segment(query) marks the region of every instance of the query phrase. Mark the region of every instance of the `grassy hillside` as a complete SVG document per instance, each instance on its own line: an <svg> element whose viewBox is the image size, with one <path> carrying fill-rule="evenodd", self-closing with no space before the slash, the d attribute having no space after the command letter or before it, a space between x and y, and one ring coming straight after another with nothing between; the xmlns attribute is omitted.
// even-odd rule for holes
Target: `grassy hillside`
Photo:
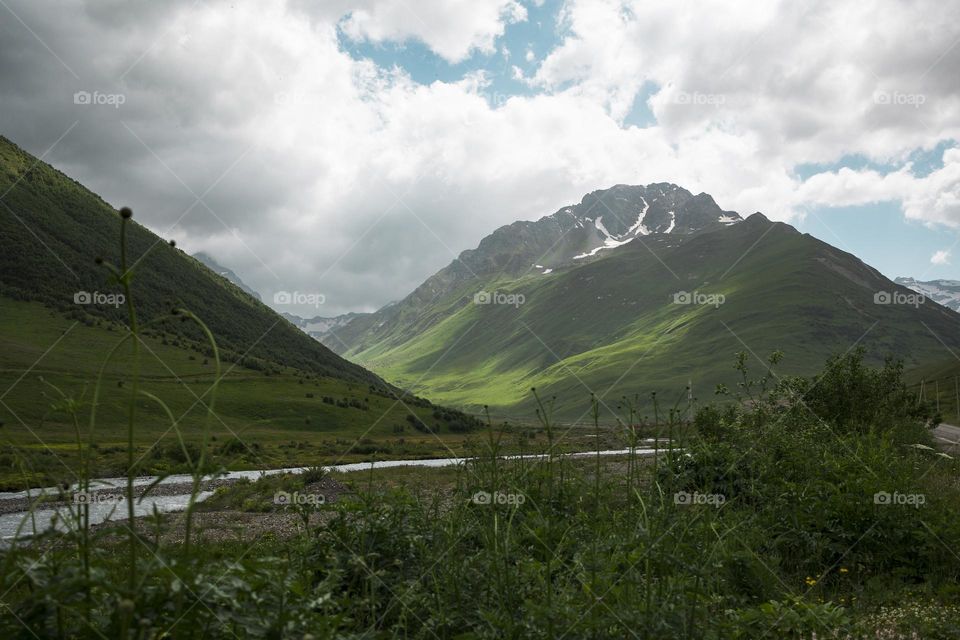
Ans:
<svg viewBox="0 0 960 640"><path fill-rule="evenodd" d="M960 361L954 353L943 358L925 363L908 371L905 377L910 391L918 401L929 401L940 413L944 422L955 425L960 425Z"/></svg>
<svg viewBox="0 0 960 640"><path fill-rule="evenodd" d="M77 291L115 293L120 289L109 282L107 271L93 264L97 256L113 264L119 264L119 225L116 210L81 185L0 136L0 193L5 194L0 212L0 295L22 300L35 300L70 314L73 318L87 322L97 319L125 322L125 309L107 305L77 305L73 300ZM362 368L339 357L279 317L276 313L197 261L139 225L133 223L129 239L131 256L137 257L153 249L138 267L136 282L136 302L141 320L147 322L168 313L175 305L200 312L217 338L227 360L243 360L246 366L268 370L280 364L322 375L384 387L382 381ZM157 327L168 333L181 335L184 340L199 340L202 336L188 324L169 322Z"/></svg>
<svg viewBox="0 0 960 640"><path fill-rule="evenodd" d="M476 419L400 392L370 372L334 354L236 286L134 222L126 223L128 252L136 265L131 289L140 324L142 389L165 401L189 445L197 448L216 377L214 352L199 327L171 314L173 307L189 309L207 324L219 345L224 374L219 383L210 451L216 464L236 468L263 468L333 462L374 456L413 457L447 455L461 447L467 433L480 425ZM98 371L112 348L129 333L127 311L123 305L77 303L77 292L117 294L123 289L94 258L119 266L121 223L118 213L82 186L4 140L0 141L0 265L0 488L73 481L77 435L68 407L76 407L85 427ZM126 474L126 409L135 368L130 348L122 348L104 371L104 392L97 406L97 450L91 461L95 475ZM168 416L157 404L141 397L134 433L138 474L182 469L184 461Z"/></svg>
<svg viewBox="0 0 960 640"><path fill-rule="evenodd" d="M810 375L830 355L860 343L874 362L892 354L911 365L942 357L960 338L960 316L937 305L874 304L874 295L879 291L909 293L854 257L784 225L755 215L744 223L682 239L658 234L607 252L593 262L517 279L503 277L470 281L380 330L374 340L364 340L344 354L398 384L416 384L416 389L446 403L469 406L486 403L508 413L530 413L529 389L536 386L546 397L558 395L557 415L578 416L591 390L612 407L621 396L657 392L671 404L682 395L689 380L697 397L708 400L717 384L735 385L738 376L730 365L734 352L745 351L761 360L776 349L785 352L784 372ZM473 295L480 290L523 296L523 305L473 304ZM682 291L724 296L724 304L673 304L673 294Z"/></svg>
<svg viewBox="0 0 960 640"><path fill-rule="evenodd" d="M276 374L227 364L216 394L217 418L211 422L211 449L217 465L240 469L282 467L388 457L434 457L459 452L475 423L418 398L406 397L402 403L376 386L285 368ZM85 429L97 373L108 350L121 338L121 332L106 325L86 326L38 303L0 298L0 490L24 487L23 471L35 486L74 480L76 432L57 389L80 404L81 425ZM143 343L141 388L161 398L171 409L189 443L198 447L215 376L213 362L200 351L172 344L163 337L146 337ZM126 412L133 366L129 350L122 348L105 372L102 402L98 405L97 448L93 459L97 475L113 476L125 474ZM183 469L174 432L166 415L155 403L141 402L134 441L143 474ZM414 429L413 416L431 428L431 433Z"/></svg>

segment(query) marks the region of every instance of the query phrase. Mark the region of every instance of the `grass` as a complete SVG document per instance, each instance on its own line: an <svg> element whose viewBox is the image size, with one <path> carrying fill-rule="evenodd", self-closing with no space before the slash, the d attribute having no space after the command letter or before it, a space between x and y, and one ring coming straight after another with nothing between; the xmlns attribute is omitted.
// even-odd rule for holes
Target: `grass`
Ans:
<svg viewBox="0 0 960 640"><path fill-rule="evenodd" d="M951 356L947 359L935 361L914 369L909 372L906 378L910 388L918 400L928 402L939 410L945 422L954 425L960 425L960 361Z"/></svg>
<svg viewBox="0 0 960 640"><path fill-rule="evenodd" d="M271 375L239 366L227 370L217 390L217 414L209 428L216 448L237 440L247 444L218 459L231 469L266 468L367 459L372 455L399 457L441 457L462 450L471 434L451 432L447 422L433 418L434 407L405 402L371 391L368 385L291 370ZM0 387L7 390L0 408L0 432L8 446L0 456L0 487L21 488L24 480L18 468L16 451L28 453L31 485L75 481L74 428L68 415L50 409L56 398L49 383L88 403L100 363L96 355L106 353L122 334L119 330L75 323L38 303L0 299ZM162 336L143 337L141 387L165 401L181 424L186 441L198 444L215 375L212 360L193 350L165 344ZM116 392L106 395L98 410L97 455L92 460L97 475L123 475L126 462L123 395L131 384L132 356L121 353L105 371L103 384ZM178 462L165 453L179 448L168 419L159 405L144 403L140 410L134 445L144 473L178 469ZM412 413L439 431L433 435L414 430L407 418ZM354 401L361 407L327 404L323 397Z"/></svg>

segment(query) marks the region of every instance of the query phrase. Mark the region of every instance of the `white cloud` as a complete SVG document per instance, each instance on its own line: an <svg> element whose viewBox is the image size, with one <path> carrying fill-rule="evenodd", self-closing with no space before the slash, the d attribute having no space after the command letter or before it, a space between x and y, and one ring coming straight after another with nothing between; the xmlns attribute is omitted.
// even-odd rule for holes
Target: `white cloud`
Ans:
<svg viewBox="0 0 960 640"><path fill-rule="evenodd" d="M413 2L406 0L369 0L365 2L354 3L341 23L344 32L353 39L376 42L401 41L414 38L423 42L439 55L451 62L463 61L472 51L493 52L496 38L502 34L506 25L526 20L526 10L517 0L420 0Z"/></svg>
<svg viewBox="0 0 960 640"><path fill-rule="evenodd" d="M960 86L955 75L960 4L928 0L908 3L815 1L803 3L700 0L654 3L637 0L572 0L566 6L567 34L562 44L546 57L536 73L536 81L546 89L587 96L605 104L614 118L626 117L645 82L658 88L648 102L660 125L674 138L696 137L713 128L758 137L761 156L783 163L827 162L854 151L878 160L899 159L918 147L930 147L941 139L960 136Z"/></svg>
<svg viewBox="0 0 960 640"><path fill-rule="evenodd" d="M797 205L812 204L826 206L847 206L889 201L899 201L905 215L909 219L930 224L941 224L952 227L960 227L960 148L947 148L942 155L943 166L923 177L915 176L909 164L898 170L883 174L873 170L857 170L842 168L834 172L825 172L813 176L798 187L796 194Z"/></svg>
<svg viewBox="0 0 960 640"><path fill-rule="evenodd" d="M934 253L931 257L930 262L937 265L950 265L950 251L946 250L939 250Z"/></svg>

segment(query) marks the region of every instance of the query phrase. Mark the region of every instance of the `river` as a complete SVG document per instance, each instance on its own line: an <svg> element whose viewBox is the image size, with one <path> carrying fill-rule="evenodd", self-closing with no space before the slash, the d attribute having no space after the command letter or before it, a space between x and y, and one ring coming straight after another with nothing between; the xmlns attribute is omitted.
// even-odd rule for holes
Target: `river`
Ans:
<svg viewBox="0 0 960 640"><path fill-rule="evenodd" d="M64 530L66 520L75 520L77 505L61 503L57 506L36 508L31 515L29 511L17 511L0 515L0 539L9 540L18 535L30 535L53 527ZM372 461L334 465L323 468L329 472L341 473L400 467L425 467L436 468L461 465L471 458L455 457L449 458ZM135 498L135 516L151 515L155 509L160 512L171 512L186 509L190 493ZM122 496L108 499L90 501L90 524L127 519L127 507ZM215 476L206 476L205 481L218 479L230 481L244 479L255 480L264 476L287 473L303 473L309 467L290 467L261 470L233 471ZM59 495L76 490L76 485L65 492L59 487L38 488L16 492L0 492L0 501L34 499L42 495ZM90 489L114 495L126 489L126 477L91 479ZM192 483L192 476L184 473L163 477L158 485L179 485ZM156 476L143 476L134 479L134 487L143 487L158 481ZM599 450L601 456L629 455L631 449ZM561 455L571 458L596 456L598 451L585 451ZM634 454L642 456L654 455L655 450L651 448L636 448ZM545 458L546 454L521 456L525 459L535 460ZM197 495L200 501L212 495L213 491L203 491ZM502 456L504 460L519 459L520 455Z"/></svg>

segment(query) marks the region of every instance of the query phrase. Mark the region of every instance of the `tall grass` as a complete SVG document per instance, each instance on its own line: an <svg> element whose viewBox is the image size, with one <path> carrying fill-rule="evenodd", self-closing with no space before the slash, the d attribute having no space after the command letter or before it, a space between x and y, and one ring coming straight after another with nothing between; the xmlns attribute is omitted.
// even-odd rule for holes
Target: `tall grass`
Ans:
<svg viewBox="0 0 960 640"><path fill-rule="evenodd" d="M136 636L136 603L148 587L146 578L138 573L150 553L161 565L170 566L146 540L136 527L136 502L144 500L165 476L161 475L137 497L134 489L140 468L135 441L139 404L146 400L157 404L169 421L188 466L192 481L190 497L185 516L185 537L181 550L173 554L190 557L193 513L207 466L205 458L209 432L209 418L213 413L221 369L218 349L213 335L200 319L187 310L173 309L169 315L154 319L150 325L176 317L196 323L208 339L215 363L215 374L208 392L208 419L203 428L199 457L192 457L184 439L178 420L164 401L152 393L140 389L140 351L142 326L138 323L132 283L137 270L149 253L163 245L154 245L134 262L128 254L127 238L133 211L124 207L120 212L120 259L118 267L98 256L96 262L107 270L116 284L123 289L128 318L128 331L106 354L94 383L93 394L89 401L69 395L53 384L45 383L57 394L50 410L68 415L75 431L78 464L69 509L58 510L56 520L68 530L62 539L45 543L43 528L38 529L33 513L42 503L42 499L33 502L10 547L4 550L4 572L0 587L5 593L13 592L23 581L33 590L34 585L28 581L51 552L34 561L27 572L18 573L14 568L22 559L30 557L30 550L18 541L24 526L28 521L38 545L53 544L56 548L65 540L75 545L81 569L77 576L72 576L76 590L61 602L52 603L56 623L41 625L42 631L56 630L55 637L74 637L77 629L65 624L65 620L82 621L91 632L101 633L94 624L94 617L104 611L94 611L95 593L99 588L111 592L114 606L110 626L121 637ZM93 561L99 555L96 545L101 541L91 534L90 509L91 481L92 457L96 452L97 411L102 402L105 372L116 355L128 342L132 351L132 368L127 403L127 458L124 499L127 517L125 525L127 544L126 558L122 565L126 575L125 587L120 589L114 581L106 582L103 564L95 568ZM79 594L83 596L83 606L77 618L69 614L67 604ZM86 405L90 407L86 438L81 430L80 416ZM20 631L37 632L11 612L21 625ZM176 597L177 612L184 607L183 597ZM111 541L111 551L117 546Z"/></svg>

